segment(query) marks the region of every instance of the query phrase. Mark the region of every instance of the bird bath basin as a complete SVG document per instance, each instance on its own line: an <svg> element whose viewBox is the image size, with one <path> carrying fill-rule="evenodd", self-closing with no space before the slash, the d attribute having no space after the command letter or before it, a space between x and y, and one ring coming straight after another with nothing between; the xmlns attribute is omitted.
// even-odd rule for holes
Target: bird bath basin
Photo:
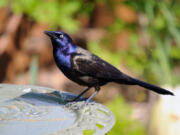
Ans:
<svg viewBox="0 0 180 135"><path fill-rule="evenodd" d="M57 91L49 88L36 86L15 85L5 84L0 84L0 135L46 135L82 135L90 130L93 135L102 135L108 132L113 126L115 122L115 118L111 111L104 106L98 103L92 102L83 108L76 109L84 103L84 101L69 103L67 105L65 101L68 99L71 99L75 97L73 94L64 92Z"/></svg>

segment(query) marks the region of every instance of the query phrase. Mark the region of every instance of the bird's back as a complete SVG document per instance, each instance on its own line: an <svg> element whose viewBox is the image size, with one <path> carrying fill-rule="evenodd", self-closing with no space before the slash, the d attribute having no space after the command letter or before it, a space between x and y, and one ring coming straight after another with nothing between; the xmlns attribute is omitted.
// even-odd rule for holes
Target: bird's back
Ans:
<svg viewBox="0 0 180 135"><path fill-rule="evenodd" d="M121 72L116 68L110 64L86 50L79 47L75 53L71 56L72 60L72 65L74 69L75 70L80 73L86 76L90 76L98 79L103 80L107 82L115 81L118 80L123 79L127 76Z"/></svg>

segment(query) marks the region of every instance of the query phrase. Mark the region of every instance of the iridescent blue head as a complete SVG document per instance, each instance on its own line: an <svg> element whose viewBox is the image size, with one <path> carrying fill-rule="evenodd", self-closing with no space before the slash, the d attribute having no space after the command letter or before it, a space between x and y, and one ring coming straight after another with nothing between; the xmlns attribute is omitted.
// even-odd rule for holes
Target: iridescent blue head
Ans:
<svg viewBox="0 0 180 135"><path fill-rule="evenodd" d="M49 36L52 42L53 48L59 50L59 49L64 53L70 53L76 50L76 46L74 44L72 40L66 33L59 31L45 31L44 33Z"/></svg>
<svg viewBox="0 0 180 135"><path fill-rule="evenodd" d="M55 61L57 65L63 72L64 73L66 74L67 70L70 70L71 68L71 54L75 52L76 52L77 47L73 42L71 38L65 33L60 31L45 31L44 33L50 37L53 47L53 53Z"/></svg>

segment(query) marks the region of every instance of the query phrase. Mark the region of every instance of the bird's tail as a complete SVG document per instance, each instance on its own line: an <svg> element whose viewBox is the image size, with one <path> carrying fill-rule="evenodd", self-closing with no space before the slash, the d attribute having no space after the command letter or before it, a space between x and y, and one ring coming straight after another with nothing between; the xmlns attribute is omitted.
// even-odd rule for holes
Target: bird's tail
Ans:
<svg viewBox="0 0 180 135"><path fill-rule="evenodd" d="M126 82L125 80L124 84L134 85L138 85L153 91L160 94L169 95L175 95L173 93L167 90L151 84L145 82L131 77L126 75L125 74ZM122 83L122 80L118 80L120 81L115 81L121 83Z"/></svg>

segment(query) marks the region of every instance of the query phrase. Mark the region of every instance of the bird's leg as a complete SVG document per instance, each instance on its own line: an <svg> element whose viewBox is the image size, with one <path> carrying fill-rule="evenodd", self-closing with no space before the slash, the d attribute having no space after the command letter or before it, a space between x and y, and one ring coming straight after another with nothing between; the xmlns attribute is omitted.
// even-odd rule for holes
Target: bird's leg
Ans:
<svg viewBox="0 0 180 135"><path fill-rule="evenodd" d="M99 86L95 86L95 91L85 102L85 103L79 106L76 106L74 109L78 110L81 109L87 105L93 97L95 97L98 92L99 92L100 88ZM90 89L92 87L89 87L86 89L81 93L79 95L77 98L78 98Z"/></svg>
<svg viewBox="0 0 180 135"><path fill-rule="evenodd" d="M84 94L89 90L90 90L91 87L86 88L83 92L82 92L75 98L71 101L76 101Z"/></svg>
<svg viewBox="0 0 180 135"><path fill-rule="evenodd" d="M90 101L90 100L94 98L100 90L100 87L98 86L95 87L95 92L91 95L81 107L83 107L87 105Z"/></svg>

